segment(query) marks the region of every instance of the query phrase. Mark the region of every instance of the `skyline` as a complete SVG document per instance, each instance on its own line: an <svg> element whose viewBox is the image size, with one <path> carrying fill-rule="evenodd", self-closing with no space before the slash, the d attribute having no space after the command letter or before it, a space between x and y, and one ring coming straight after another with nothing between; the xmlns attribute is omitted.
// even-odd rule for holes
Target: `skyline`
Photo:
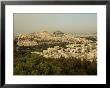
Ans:
<svg viewBox="0 0 110 88"><path fill-rule="evenodd" d="M59 30L63 32L74 33L96 33L97 31L97 14L95 13L52 13L54 14L50 13L35 13L37 14L33 13L29 14L19 13L15 13L14 16L14 35L20 34L21 32L21 34L30 33L44 31L49 31L51 32Z"/></svg>

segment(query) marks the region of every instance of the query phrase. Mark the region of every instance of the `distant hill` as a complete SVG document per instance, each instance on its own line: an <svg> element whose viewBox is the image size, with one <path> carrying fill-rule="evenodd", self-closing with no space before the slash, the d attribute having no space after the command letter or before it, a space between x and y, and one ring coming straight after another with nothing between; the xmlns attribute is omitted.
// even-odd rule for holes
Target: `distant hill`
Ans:
<svg viewBox="0 0 110 88"><path fill-rule="evenodd" d="M64 35L64 33L59 30L52 33L56 36L59 36L60 37Z"/></svg>

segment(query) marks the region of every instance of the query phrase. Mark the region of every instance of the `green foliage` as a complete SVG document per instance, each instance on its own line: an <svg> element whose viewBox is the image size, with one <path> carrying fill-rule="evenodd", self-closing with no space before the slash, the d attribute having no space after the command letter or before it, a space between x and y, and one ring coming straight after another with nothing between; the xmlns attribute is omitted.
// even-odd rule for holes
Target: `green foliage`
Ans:
<svg viewBox="0 0 110 88"><path fill-rule="evenodd" d="M39 55L35 54L30 54L27 52L26 51L24 55L22 55L22 52L15 52L19 54L16 56L14 56L14 75L96 75L97 73L97 65L96 61L90 62L85 60L83 61L79 60L81 59L72 58L68 59L64 58L63 57L59 59L49 58L47 59Z"/></svg>

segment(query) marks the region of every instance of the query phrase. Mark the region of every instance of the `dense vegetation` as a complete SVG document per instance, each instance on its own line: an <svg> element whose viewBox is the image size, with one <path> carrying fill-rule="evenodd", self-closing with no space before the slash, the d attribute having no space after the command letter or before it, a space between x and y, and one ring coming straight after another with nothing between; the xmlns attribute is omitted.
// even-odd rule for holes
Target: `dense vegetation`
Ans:
<svg viewBox="0 0 110 88"><path fill-rule="evenodd" d="M96 75L97 69L96 63L95 61L91 62L87 61L86 60L82 61L79 59L72 58L68 59L64 58L58 59L49 58L47 59L41 56L35 54L31 54L28 52L16 52L14 59L14 75Z"/></svg>

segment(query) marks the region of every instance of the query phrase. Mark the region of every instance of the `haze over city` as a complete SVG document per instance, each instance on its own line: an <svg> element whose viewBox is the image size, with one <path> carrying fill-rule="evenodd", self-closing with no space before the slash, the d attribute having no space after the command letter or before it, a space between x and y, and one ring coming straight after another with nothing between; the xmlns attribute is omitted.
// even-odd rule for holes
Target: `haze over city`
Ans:
<svg viewBox="0 0 110 88"><path fill-rule="evenodd" d="M95 13L67 13L69 14L65 13L54 13L56 14L48 13L42 13L44 14L40 13L37 14L33 13L29 14L25 13L27 14L21 13L18 13L14 14L14 35L25 33L30 33L42 31L49 31L51 32L59 30L63 32L74 33L96 33L97 31L97 14Z"/></svg>

